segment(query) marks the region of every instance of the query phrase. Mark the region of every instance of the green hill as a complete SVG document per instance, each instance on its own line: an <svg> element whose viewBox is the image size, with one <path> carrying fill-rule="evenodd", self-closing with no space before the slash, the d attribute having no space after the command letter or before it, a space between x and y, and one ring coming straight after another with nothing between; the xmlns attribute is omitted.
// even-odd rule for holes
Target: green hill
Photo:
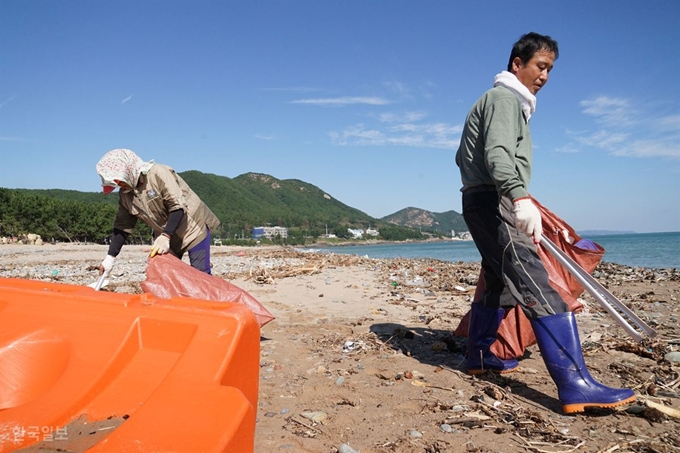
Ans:
<svg viewBox="0 0 680 453"><path fill-rule="evenodd" d="M436 213L413 207L408 207L390 215L384 217L379 220L399 226L405 226L423 231L434 232L450 236L453 230L456 234L468 230L462 215L452 210L440 213Z"/></svg>
<svg viewBox="0 0 680 453"><path fill-rule="evenodd" d="M265 174L247 173L232 179L226 177L194 171L181 172L181 176L227 226L241 228L246 224L253 226L264 225L297 226L311 228L325 228L326 224L340 227L344 226L367 227L369 223L375 224L376 220L363 212L342 203L315 186L299 180L281 180Z"/></svg>
<svg viewBox="0 0 680 453"><path fill-rule="evenodd" d="M304 237L320 237L326 232L342 237L347 237L347 228L366 228L370 226L379 230L381 239L390 240L419 239L423 237L417 229L381 221L343 203L316 186L295 179L281 180L266 174L248 173L232 178L192 170L179 173L182 177L221 220L221 226L213 235L228 238L244 235L248 237L252 228L258 226L288 226L290 235ZM2 217L6 218L5 226L12 222L12 231L26 230L30 227L30 232L48 234L42 227L46 222L35 222L36 213L43 206L49 206L53 216L61 216L60 210L70 210L73 220L69 222L63 221L49 231L49 237L59 238L65 224L73 224L72 230L83 231L76 235L68 234L81 240L100 241L110 233L110 225L100 232L96 232L97 228L79 229L74 227L88 220L79 216L78 212L89 212L93 206L99 206L98 211L106 211L112 222L118 200L117 195L106 195L100 192L85 192L57 189L0 189L11 203L3 210L0 206L0 234L9 234L2 231ZM32 206L28 210L21 206Z"/></svg>

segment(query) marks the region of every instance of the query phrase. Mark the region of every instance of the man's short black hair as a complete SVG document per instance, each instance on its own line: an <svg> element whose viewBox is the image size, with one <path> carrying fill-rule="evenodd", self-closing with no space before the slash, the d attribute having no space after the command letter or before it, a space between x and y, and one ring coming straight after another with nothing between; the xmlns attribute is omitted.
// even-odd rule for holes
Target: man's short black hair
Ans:
<svg viewBox="0 0 680 453"><path fill-rule="evenodd" d="M553 52L555 55L555 61L559 56L558 43L549 36L539 34L534 32L530 32L521 36L519 40L514 45L509 60L507 69L510 73L512 70L512 63L515 58L519 57L524 64L531 60L537 51L542 50Z"/></svg>

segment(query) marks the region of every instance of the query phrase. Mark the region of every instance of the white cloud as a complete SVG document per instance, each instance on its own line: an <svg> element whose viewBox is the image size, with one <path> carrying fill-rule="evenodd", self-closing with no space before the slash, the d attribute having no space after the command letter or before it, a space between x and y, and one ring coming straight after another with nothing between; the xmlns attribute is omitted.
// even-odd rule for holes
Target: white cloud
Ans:
<svg viewBox="0 0 680 453"><path fill-rule="evenodd" d="M404 123L389 128L389 130L394 131L417 132L442 137L455 134L460 134L462 131L462 126L454 126L444 123L430 123L422 124Z"/></svg>
<svg viewBox="0 0 680 453"><path fill-rule="evenodd" d="M383 83L384 88L393 93L396 93L401 101L412 100L413 98L407 86L401 82L395 81L388 81Z"/></svg>
<svg viewBox="0 0 680 453"><path fill-rule="evenodd" d="M125 104L126 103L132 99L134 95L131 95L127 97L121 101L121 104Z"/></svg>
<svg viewBox="0 0 680 453"><path fill-rule="evenodd" d="M311 92L320 91L319 89L310 87L272 87L268 88L261 88L258 90L263 91L271 91L292 92Z"/></svg>
<svg viewBox="0 0 680 453"><path fill-rule="evenodd" d="M302 104L326 106L340 106L361 104L370 105L388 105L390 102L382 98L376 97L338 97L336 98L321 98L305 99L290 101L293 104Z"/></svg>
<svg viewBox="0 0 680 453"><path fill-rule="evenodd" d="M633 120L634 113L627 99L615 98L600 96L594 99L583 100L579 103L584 108L583 112L588 115L593 116L598 122L610 125L619 125L630 124Z"/></svg>
<svg viewBox="0 0 680 453"><path fill-rule="evenodd" d="M581 101L580 105L584 108L583 113L594 118L597 125L602 127L596 130L572 131L567 131L567 135L571 136L574 141L555 150L559 152L573 152L590 148L604 151L613 156L645 158L661 158L680 159L680 115L674 113L666 115L654 106L649 106L623 98L616 98L604 96L600 96L595 98ZM631 106L636 104L637 110Z"/></svg>
<svg viewBox="0 0 680 453"><path fill-rule="evenodd" d="M334 144L345 146L403 146L423 148L454 149L459 145L459 135L462 128L442 123L427 123L421 124L407 123L392 125L382 130L368 127L364 124L358 124L346 127L340 132L330 132L330 136Z"/></svg>
<svg viewBox="0 0 680 453"><path fill-rule="evenodd" d="M389 90L405 95L407 95L408 91L406 87L403 83L395 81L389 81L383 83L383 86Z"/></svg>
<svg viewBox="0 0 680 453"><path fill-rule="evenodd" d="M676 159L680 159L680 146L678 140L672 142L661 140L636 140L625 146L611 152L611 154L617 156L640 157L644 158L655 157L659 157Z"/></svg>
<svg viewBox="0 0 680 453"><path fill-rule="evenodd" d="M4 107L4 106L13 101L16 97L17 96L11 96L10 98L5 101L1 102L0 104L0 108Z"/></svg>
<svg viewBox="0 0 680 453"><path fill-rule="evenodd" d="M583 145L604 149L615 149L625 144L629 136L627 133L622 133L612 132L605 130L601 130L587 136L582 136L576 137L576 140Z"/></svg>
<svg viewBox="0 0 680 453"><path fill-rule="evenodd" d="M269 135L255 134L254 137L258 139L265 140L275 140L275 137L271 135Z"/></svg>
<svg viewBox="0 0 680 453"><path fill-rule="evenodd" d="M572 144L567 144L561 147L555 148L554 152L565 153L577 153L581 151L579 147L575 146Z"/></svg>
<svg viewBox="0 0 680 453"><path fill-rule="evenodd" d="M426 122L427 112L419 110L385 112L375 111L365 114L366 122L338 128L328 133L334 144L342 146L403 146L423 148L454 149L458 148L462 127L440 122ZM381 96L369 97L352 97L312 98L295 100L290 103L324 106L343 106L360 104L374 106L380 106L403 102L409 98L409 88L404 84L397 81L388 81L383 83L383 87L389 91L396 94L397 98L390 100Z"/></svg>
<svg viewBox="0 0 680 453"><path fill-rule="evenodd" d="M392 112L388 112L380 114L378 118L381 122L394 123L412 122L421 120L426 117L426 113L421 111L413 111L411 112L398 113Z"/></svg>
<svg viewBox="0 0 680 453"><path fill-rule="evenodd" d="M419 93L424 99L429 100L433 99L434 97L430 90L436 87L434 83L430 81L426 81L424 84L419 87L418 88Z"/></svg>
<svg viewBox="0 0 680 453"><path fill-rule="evenodd" d="M675 114L662 117L657 119L659 120L653 122L653 127L659 131L680 134L680 115Z"/></svg>

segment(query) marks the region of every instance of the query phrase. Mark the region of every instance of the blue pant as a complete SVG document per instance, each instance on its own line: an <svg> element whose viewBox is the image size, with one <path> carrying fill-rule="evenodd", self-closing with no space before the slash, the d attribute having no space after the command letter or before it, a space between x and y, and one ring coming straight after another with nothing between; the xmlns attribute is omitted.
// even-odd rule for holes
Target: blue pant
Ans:
<svg viewBox="0 0 680 453"><path fill-rule="evenodd" d="M209 228L206 228L207 233L205 238L197 245L188 251L191 266L196 269L211 275L210 251L211 239L211 234Z"/></svg>

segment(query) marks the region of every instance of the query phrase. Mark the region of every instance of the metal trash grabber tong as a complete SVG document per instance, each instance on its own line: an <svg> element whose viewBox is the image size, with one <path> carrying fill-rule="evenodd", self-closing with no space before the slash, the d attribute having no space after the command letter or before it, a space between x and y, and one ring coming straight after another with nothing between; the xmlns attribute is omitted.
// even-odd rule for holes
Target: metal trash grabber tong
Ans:
<svg viewBox="0 0 680 453"><path fill-rule="evenodd" d="M96 291L99 291L103 285L105 280L107 276L105 272L99 277L99 278L94 287L95 292Z"/></svg>
<svg viewBox="0 0 680 453"><path fill-rule="evenodd" d="M626 315L646 335L650 337L656 336L657 332L636 315L634 312L621 302L584 269L548 238L542 236L541 241L541 245L551 253L569 272L603 307L628 334L637 342L641 342L643 338L641 334L632 326L628 322L622 315Z"/></svg>

